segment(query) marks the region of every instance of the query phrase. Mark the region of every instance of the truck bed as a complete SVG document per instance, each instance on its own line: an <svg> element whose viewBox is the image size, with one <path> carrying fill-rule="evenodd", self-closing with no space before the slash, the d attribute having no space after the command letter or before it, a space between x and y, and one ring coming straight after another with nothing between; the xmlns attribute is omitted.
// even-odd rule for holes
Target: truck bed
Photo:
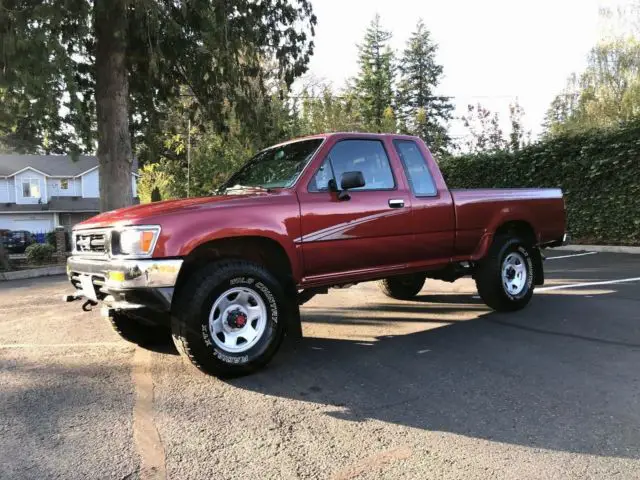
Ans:
<svg viewBox="0 0 640 480"><path fill-rule="evenodd" d="M488 231L495 231L495 227L511 219L516 221L528 223L536 234L536 243L543 244L562 239L565 232L565 226L566 216L563 195L560 189L546 189L519 188L515 189L455 189L451 191L455 209L456 223L456 253L461 254L471 253L478 245L483 235Z"/></svg>

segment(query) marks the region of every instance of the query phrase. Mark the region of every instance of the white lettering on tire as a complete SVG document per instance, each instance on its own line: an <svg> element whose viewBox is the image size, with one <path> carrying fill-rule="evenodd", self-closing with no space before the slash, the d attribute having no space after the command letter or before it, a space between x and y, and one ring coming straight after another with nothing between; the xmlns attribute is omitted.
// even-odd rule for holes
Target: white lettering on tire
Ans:
<svg viewBox="0 0 640 480"><path fill-rule="evenodd" d="M268 288L261 282L255 283L255 287L259 289L267 298L271 312L272 319L274 323L278 323L278 309L277 304L275 298Z"/></svg>
<svg viewBox="0 0 640 480"><path fill-rule="evenodd" d="M236 277L229 281L229 285L247 284L261 291L266 298L271 312L271 318L274 323L278 323L278 308L276 300L274 296L266 285L259 281L256 283L255 279L250 277ZM233 364L249 363L249 355L235 356L230 356L220 351L214 346L210 336L208 325L202 325L202 335L205 346L212 347L212 351L215 357L226 363Z"/></svg>

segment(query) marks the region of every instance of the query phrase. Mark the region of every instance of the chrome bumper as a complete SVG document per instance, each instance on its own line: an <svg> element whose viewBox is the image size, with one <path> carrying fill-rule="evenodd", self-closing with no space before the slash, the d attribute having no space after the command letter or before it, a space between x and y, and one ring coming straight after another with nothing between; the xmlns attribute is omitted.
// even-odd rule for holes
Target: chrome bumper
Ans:
<svg viewBox="0 0 640 480"><path fill-rule="evenodd" d="M138 260L110 259L91 259L73 256L67 259L67 273L70 278L75 274L81 274L102 277L105 289L117 291L139 288L152 288L171 287L175 286L183 261L182 259L142 259Z"/></svg>

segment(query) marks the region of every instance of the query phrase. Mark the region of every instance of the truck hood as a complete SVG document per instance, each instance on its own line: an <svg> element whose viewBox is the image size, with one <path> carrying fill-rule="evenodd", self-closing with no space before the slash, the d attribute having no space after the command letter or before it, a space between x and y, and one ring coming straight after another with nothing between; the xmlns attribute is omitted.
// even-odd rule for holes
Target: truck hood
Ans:
<svg viewBox="0 0 640 480"><path fill-rule="evenodd" d="M178 215L187 211L200 210L207 210L228 205L235 205L249 201L271 194L264 192L239 195L236 194L163 201L137 205L110 211L98 215L78 224L75 228L99 228L150 223L161 219L157 218L173 215Z"/></svg>

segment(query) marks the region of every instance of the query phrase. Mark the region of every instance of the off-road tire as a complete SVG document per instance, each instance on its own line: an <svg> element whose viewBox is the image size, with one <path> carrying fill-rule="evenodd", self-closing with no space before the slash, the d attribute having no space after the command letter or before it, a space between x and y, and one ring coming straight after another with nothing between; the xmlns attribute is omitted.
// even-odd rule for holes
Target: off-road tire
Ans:
<svg viewBox="0 0 640 480"><path fill-rule="evenodd" d="M398 276L390 277L379 282L379 285L383 293L388 297L400 300L409 300L415 297L422 289L426 279L426 275L422 274L409 274Z"/></svg>
<svg viewBox="0 0 640 480"><path fill-rule="evenodd" d="M146 322L139 318L137 318L135 314L116 311L109 317L109 321L116 332L126 341L133 343L142 347L171 344L171 334L170 329L163 325L155 325L150 322Z"/></svg>
<svg viewBox="0 0 640 480"><path fill-rule="evenodd" d="M273 275L261 265L243 260L222 260L207 265L194 274L192 278L181 288L174 304L172 315L172 333L174 342L178 351L200 370L206 373L223 378L237 377L248 374L266 365L280 348L285 332L286 322L290 309L283 287ZM264 302L267 314L265 330L255 345L245 352L239 353L230 353L216 344L209 329L209 315L215 302L224 292L233 287L242 287L251 289L261 297Z"/></svg>
<svg viewBox="0 0 640 480"><path fill-rule="evenodd" d="M516 311L525 307L530 301L534 292L535 264L533 260L532 247L520 238L511 236L497 236L490 247L487 255L479 264L474 276L479 295L486 304L493 309L500 312ZM509 294L503 282L502 275L503 263L508 255L513 252L518 252L525 260L527 272L524 289L516 295Z"/></svg>

